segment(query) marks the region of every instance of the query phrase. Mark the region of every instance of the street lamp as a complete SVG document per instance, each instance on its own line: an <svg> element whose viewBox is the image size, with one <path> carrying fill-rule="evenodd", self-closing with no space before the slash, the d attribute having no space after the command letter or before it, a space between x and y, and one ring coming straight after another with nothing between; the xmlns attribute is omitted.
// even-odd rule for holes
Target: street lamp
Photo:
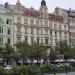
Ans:
<svg viewBox="0 0 75 75"><path fill-rule="evenodd" d="M54 75L56 75L55 63L55 61L53 61L54 71Z"/></svg>

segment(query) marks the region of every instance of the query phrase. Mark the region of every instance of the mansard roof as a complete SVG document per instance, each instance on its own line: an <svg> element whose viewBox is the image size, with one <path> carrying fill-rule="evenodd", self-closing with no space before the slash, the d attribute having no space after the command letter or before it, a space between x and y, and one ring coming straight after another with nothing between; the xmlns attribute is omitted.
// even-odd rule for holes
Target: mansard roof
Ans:
<svg viewBox="0 0 75 75"><path fill-rule="evenodd" d="M61 16L57 16L53 14L49 14L49 19L54 21L63 22L63 17Z"/></svg>
<svg viewBox="0 0 75 75"><path fill-rule="evenodd" d="M38 10L26 8L25 9L23 13L23 15L28 16L35 17L39 17L40 16L40 12ZM48 15L50 20L55 21L63 22L63 17L61 16L57 16L53 14L49 13Z"/></svg>
<svg viewBox="0 0 75 75"><path fill-rule="evenodd" d="M31 8L29 9L30 8L25 8L24 12L22 13L26 16L30 16L35 17L41 16L40 15L39 11L36 10Z"/></svg>
<svg viewBox="0 0 75 75"><path fill-rule="evenodd" d="M21 11L23 12L21 13L23 16L38 17L40 16L40 12L39 11L32 8L26 8L24 6L21 6ZM48 13L48 18L53 21L63 22L63 17L62 16L57 16L51 13ZM9 10L9 11L14 11L15 8L15 5L11 5L11 4L9 4L8 8L6 8L4 7L4 9ZM2 6L3 7L3 6Z"/></svg>

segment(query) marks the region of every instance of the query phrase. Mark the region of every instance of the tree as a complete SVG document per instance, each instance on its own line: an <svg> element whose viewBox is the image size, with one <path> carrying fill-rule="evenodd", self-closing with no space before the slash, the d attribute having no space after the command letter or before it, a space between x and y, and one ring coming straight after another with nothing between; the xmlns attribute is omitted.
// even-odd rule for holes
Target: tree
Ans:
<svg viewBox="0 0 75 75"><path fill-rule="evenodd" d="M26 59L28 59L29 51L29 46L27 42L25 41L21 42L20 41L17 45L16 43L17 51L18 49L19 58L23 60L22 61ZM23 64L23 63L22 62L22 64Z"/></svg>
<svg viewBox="0 0 75 75"><path fill-rule="evenodd" d="M1 47L0 48L0 58L3 58L3 49L5 48Z"/></svg>
<svg viewBox="0 0 75 75"><path fill-rule="evenodd" d="M15 55L15 51L14 48L10 45L9 44L5 44L5 46L3 50L3 58L6 59L13 59Z"/></svg>
<svg viewBox="0 0 75 75"><path fill-rule="evenodd" d="M57 53L61 55L64 55L65 60L66 59L71 58L71 51L72 49L70 45L68 45L66 41L59 41L59 43L58 41L55 47L56 54Z"/></svg>
<svg viewBox="0 0 75 75"><path fill-rule="evenodd" d="M72 49L70 53L71 54L71 58L74 59L75 59L75 47L72 47Z"/></svg>
<svg viewBox="0 0 75 75"><path fill-rule="evenodd" d="M32 47L33 49L33 53L34 59L37 59L37 64L39 59L44 59L46 55L46 49L44 45L39 43L34 42L32 46L34 47Z"/></svg>
<svg viewBox="0 0 75 75"><path fill-rule="evenodd" d="M49 60L51 61L55 61L53 60L57 59L57 56L54 50L51 50L49 56Z"/></svg>
<svg viewBox="0 0 75 75"><path fill-rule="evenodd" d="M7 62L6 60L7 64L10 60L12 63L12 59L16 58L15 57L15 52L14 48L10 45L9 44L5 44L5 47L0 47L0 57L3 58L4 61L6 58Z"/></svg>

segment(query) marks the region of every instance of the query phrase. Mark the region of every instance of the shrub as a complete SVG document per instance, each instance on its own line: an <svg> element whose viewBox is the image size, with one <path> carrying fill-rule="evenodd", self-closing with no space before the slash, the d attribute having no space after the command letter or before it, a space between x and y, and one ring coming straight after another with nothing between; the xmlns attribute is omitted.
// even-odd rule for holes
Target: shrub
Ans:
<svg viewBox="0 0 75 75"><path fill-rule="evenodd" d="M0 75L2 75L6 74L6 73L3 67L1 65L0 68Z"/></svg>
<svg viewBox="0 0 75 75"><path fill-rule="evenodd" d="M57 68L58 72L66 72L66 69L68 73L69 72L73 71L73 67L69 65L64 64L62 65Z"/></svg>
<svg viewBox="0 0 75 75"><path fill-rule="evenodd" d="M27 74L27 66L17 66L12 69L14 71L14 75L15 73L19 75L23 74Z"/></svg>
<svg viewBox="0 0 75 75"><path fill-rule="evenodd" d="M44 72L48 73L52 73L54 69L52 64L47 64L42 67L40 68L44 70Z"/></svg>

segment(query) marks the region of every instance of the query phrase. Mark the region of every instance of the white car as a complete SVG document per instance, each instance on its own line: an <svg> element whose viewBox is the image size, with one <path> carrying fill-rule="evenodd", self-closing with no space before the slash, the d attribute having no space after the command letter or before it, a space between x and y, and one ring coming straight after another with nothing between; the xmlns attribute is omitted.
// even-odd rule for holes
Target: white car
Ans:
<svg viewBox="0 0 75 75"><path fill-rule="evenodd" d="M12 65L6 65L7 66L3 66L5 67L3 68L8 70L12 69Z"/></svg>

